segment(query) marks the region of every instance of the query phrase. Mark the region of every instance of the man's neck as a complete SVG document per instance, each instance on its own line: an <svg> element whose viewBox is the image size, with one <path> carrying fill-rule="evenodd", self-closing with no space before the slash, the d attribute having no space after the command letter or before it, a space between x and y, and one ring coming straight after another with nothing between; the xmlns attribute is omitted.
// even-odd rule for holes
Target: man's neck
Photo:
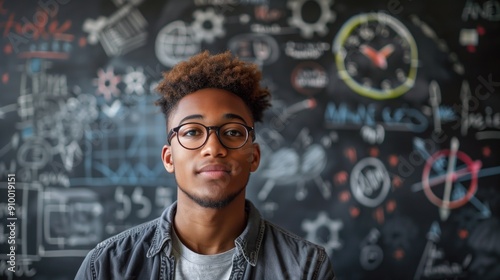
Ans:
<svg viewBox="0 0 500 280"><path fill-rule="evenodd" d="M229 204L223 208L219 209L207 208L203 207L186 197L178 197L177 210L174 219L174 225L176 233L182 243L191 250L200 254L215 254L224 252L234 247L234 241L241 233L244 229L246 225L245 200L244 194L236 198Z"/></svg>

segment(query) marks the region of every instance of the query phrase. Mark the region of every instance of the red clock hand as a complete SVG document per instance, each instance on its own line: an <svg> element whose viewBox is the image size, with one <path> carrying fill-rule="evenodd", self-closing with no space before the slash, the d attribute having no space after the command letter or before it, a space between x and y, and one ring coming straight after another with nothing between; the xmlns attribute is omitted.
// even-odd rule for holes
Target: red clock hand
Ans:
<svg viewBox="0 0 500 280"><path fill-rule="evenodd" d="M379 52L379 54L383 56L385 58L386 58L391 54L392 54L394 50L394 46L391 44L384 46Z"/></svg>
<svg viewBox="0 0 500 280"><path fill-rule="evenodd" d="M377 59L378 53L376 50L369 46L364 44L363 44L361 45L360 46L360 50L362 54L363 54L372 61L372 63L378 67L377 63L378 57Z"/></svg>
<svg viewBox="0 0 500 280"><path fill-rule="evenodd" d="M386 69L387 67L387 62L386 58L394 51L394 48L392 44L390 44L386 46L379 51L377 51L371 47L364 44L360 46L360 51L371 60L373 64L377 67L381 69Z"/></svg>

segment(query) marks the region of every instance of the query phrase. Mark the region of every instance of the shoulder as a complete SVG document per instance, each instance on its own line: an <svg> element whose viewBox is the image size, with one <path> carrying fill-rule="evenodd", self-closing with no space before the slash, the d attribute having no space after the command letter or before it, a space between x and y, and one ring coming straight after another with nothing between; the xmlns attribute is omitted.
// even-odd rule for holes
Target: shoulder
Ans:
<svg viewBox="0 0 500 280"><path fill-rule="evenodd" d="M315 251L323 256L324 253L326 255L324 247L309 241L304 238L297 235L283 228L282 227L267 220L263 219L262 221L265 226L265 238L270 239L274 241L278 241L278 246L281 242L281 245L287 245L284 249L292 250L307 251Z"/></svg>
<svg viewBox="0 0 500 280"><path fill-rule="evenodd" d="M286 271L291 275L303 275L305 279L334 279L334 275L332 265L329 257L324 247L320 245L311 242L267 220L261 220L265 227L265 232L263 238L260 257L264 264L272 263L280 268L279 271Z"/></svg>
<svg viewBox="0 0 500 280"><path fill-rule="evenodd" d="M110 279L114 277L121 278L116 275L112 274L118 272L129 273L125 267L133 267L138 264L133 262L140 262L140 268L149 260L145 257L154 242L155 234L159 225L159 218L151 221L134 227L109 238L97 244L95 248L90 251L82 263L75 279Z"/></svg>
<svg viewBox="0 0 500 280"><path fill-rule="evenodd" d="M115 263L121 263L133 255L139 255L144 258L152 245L156 234L156 231L159 226L159 219L153 220L126 230L99 243L87 256L92 266L97 269L100 263L106 262Z"/></svg>
<svg viewBox="0 0 500 280"><path fill-rule="evenodd" d="M246 206L249 212L249 220L248 225L251 229L248 231L252 234L248 234L249 242L255 242L257 251L260 251L259 254L263 251L266 256L272 256L273 254L286 255L300 259L304 256L308 256L313 255L318 257L321 262L328 258L325 250L322 246L315 244L268 220L263 218L257 208L251 203L253 202L247 200L247 204Z"/></svg>
<svg viewBox="0 0 500 280"><path fill-rule="evenodd" d="M128 244L137 242L141 242L150 236L153 236L154 233L159 224L159 218L156 219L139 225L138 225L113 236L103 241L96 245L96 250L100 250L120 245Z"/></svg>

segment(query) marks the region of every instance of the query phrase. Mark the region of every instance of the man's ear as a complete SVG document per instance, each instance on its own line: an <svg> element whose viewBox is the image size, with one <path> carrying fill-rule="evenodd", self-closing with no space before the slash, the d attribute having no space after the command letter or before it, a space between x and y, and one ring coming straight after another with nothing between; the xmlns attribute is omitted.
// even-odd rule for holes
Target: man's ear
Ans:
<svg viewBox="0 0 500 280"><path fill-rule="evenodd" d="M252 172L256 171L260 163L260 147L258 143L253 143L252 157L251 160L250 171Z"/></svg>
<svg viewBox="0 0 500 280"><path fill-rule="evenodd" d="M171 146L165 145L164 145L162 149L162 155L161 153L162 159L162 161L165 168L169 173L173 173L174 171L173 159Z"/></svg>

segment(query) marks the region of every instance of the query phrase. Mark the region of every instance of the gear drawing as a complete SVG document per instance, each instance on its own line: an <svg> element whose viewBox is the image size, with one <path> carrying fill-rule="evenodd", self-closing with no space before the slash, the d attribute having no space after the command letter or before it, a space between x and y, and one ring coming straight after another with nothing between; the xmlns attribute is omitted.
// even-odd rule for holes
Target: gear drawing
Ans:
<svg viewBox="0 0 500 280"><path fill-rule="evenodd" d="M339 232L343 227L343 222L340 220L333 220L328 217L326 213L322 211L314 221L306 220L302 221L302 229L306 231L307 233L306 239L314 243L322 245L326 250L328 252L331 254L333 249L339 249L343 246L339 238ZM329 240L325 240L322 238L318 238L318 230L321 228L325 228L330 231Z"/></svg>
<svg viewBox="0 0 500 280"><path fill-rule="evenodd" d="M113 67L109 67L104 71L101 67L97 73L99 78L94 79L94 83L97 87L97 94L101 94L108 101L114 96L119 96L120 92L117 86L121 79L120 76L115 75Z"/></svg>
<svg viewBox="0 0 500 280"><path fill-rule="evenodd" d="M216 14L213 8L208 8L205 12L198 10L193 13L195 20L192 24L191 27L194 32L196 38L199 42L204 41L211 43L215 40L216 37L221 37L225 35L225 32L222 25L224 21L224 15Z"/></svg>
<svg viewBox="0 0 500 280"><path fill-rule="evenodd" d="M144 86L146 82L146 77L143 71L142 67L138 67L135 71L133 67L128 67L127 70L127 74L124 76L123 81L126 85L125 92L129 94L134 93L134 92L139 95L143 95L145 91Z"/></svg>
<svg viewBox="0 0 500 280"><path fill-rule="evenodd" d="M305 3L312 0L290 0L287 4L288 8L292 9L292 18L289 18L288 23L292 26L298 27L301 31L301 35L306 38L311 38L315 32L319 35L323 36L327 34L328 30L326 24L335 20L336 16L334 12L330 10L330 5L332 4L332 0L313 0L317 3L321 10L321 14L317 20L317 21L312 23L306 22L302 16L302 10Z"/></svg>

